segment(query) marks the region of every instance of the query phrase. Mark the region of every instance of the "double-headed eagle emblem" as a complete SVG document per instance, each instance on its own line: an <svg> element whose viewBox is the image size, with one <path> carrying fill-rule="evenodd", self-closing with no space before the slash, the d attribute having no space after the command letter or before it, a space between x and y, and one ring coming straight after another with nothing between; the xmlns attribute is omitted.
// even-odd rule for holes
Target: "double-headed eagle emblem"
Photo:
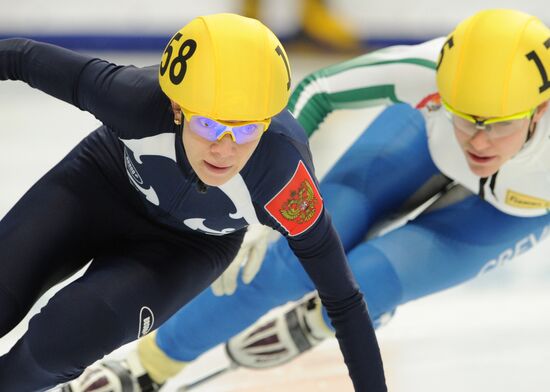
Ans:
<svg viewBox="0 0 550 392"><path fill-rule="evenodd" d="M309 221L316 215L316 206L319 201L317 197L315 197L315 193L311 185L308 180L303 180L298 189L290 192L290 198L284 202L280 210L279 210L283 217L291 221L296 221L296 223L301 224Z"/></svg>

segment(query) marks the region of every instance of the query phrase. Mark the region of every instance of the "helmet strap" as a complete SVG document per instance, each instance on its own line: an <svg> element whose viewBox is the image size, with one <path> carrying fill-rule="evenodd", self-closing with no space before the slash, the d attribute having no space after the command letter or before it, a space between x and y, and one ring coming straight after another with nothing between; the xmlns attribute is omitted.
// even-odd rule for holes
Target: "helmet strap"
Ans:
<svg viewBox="0 0 550 392"><path fill-rule="evenodd" d="M530 117L530 121L529 122L527 135L524 144L528 142L532 137L536 129L537 122L533 122L533 119L534 115Z"/></svg>

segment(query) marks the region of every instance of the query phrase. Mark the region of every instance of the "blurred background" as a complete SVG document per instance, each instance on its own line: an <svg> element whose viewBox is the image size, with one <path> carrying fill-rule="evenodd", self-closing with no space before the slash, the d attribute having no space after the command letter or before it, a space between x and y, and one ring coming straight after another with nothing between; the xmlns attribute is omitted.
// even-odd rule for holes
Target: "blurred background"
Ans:
<svg viewBox="0 0 550 392"><path fill-rule="evenodd" d="M478 10L485 8L515 8L536 15L546 23L550 22L550 9L546 0L521 1L517 0L464 0L452 3L434 0L418 0L412 3L404 0L377 1L363 0L212 0L190 1L162 0L157 1L137 0L103 0L87 1L55 0L48 1L36 0L15 1L0 0L0 36L26 36L48 41L72 48L95 50L161 50L170 36L195 16L219 12L234 12L260 19L272 29L280 38L288 43L303 42L312 43L322 48L345 49L360 47L376 47L399 43L414 43L433 37L447 34L456 23Z"/></svg>
<svg viewBox="0 0 550 392"><path fill-rule="evenodd" d="M195 16L219 12L234 12L258 18L274 30L285 43L293 69L294 84L312 71L374 49L393 44L411 44L448 33L456 23L480 9L497 7L518 9L536 15L550 25L550 10L547 0L531 0L438 2L431 0L374 2L366 0L243 0L159 1L130 0L81 2L65 0L29 0L16 2L0 0L0 37L24 36L95 54L119 64L148 65L158 63L161 52L170 36ZM390 392L453 392L472 391L527 392L550 391L550 240L528 236L505 253L515 258L503 257L497 269L463 285L400 307L391 322L377 332L382 350ZM90 115L17 82L1 82L0 90L0 218L4 215L31 185L66 154L80 140L98 125L97 120ZM267 371L239 370L197 388L197 392L228 391L250 392L295 391L343 391L352 390L335 341L328 341L291 364ZM337 158L365 128L381 108L341 111L331 115L311 140L317 174L322 177ZM223 349L218 348L187 369L179 379L167 386L166 391L174 391L177 385L225 364ZM7 351L26 328L28 317L15 331L0 339L0 354ZM334 131L342 128L352 137L344 140ZM48 301L46 295L30 313L36 312ZM113 356L124 354L124 348Z"/></svg>

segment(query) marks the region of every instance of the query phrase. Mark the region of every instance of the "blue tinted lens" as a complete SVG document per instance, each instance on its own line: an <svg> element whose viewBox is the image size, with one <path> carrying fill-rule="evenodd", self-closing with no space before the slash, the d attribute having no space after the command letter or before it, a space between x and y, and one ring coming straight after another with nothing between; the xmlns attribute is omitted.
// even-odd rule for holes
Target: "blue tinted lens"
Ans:
<svg viewBox="0 0 550 392"><path fill-rule="evenodd" d="M225 132L230 132L233 136L237 144L244 144L258 139L263 131L264 127L262 123L253 123L240 126L232 127L224 125L212 119L206 117L193 115L189 121L189 126L191 131L209 141L216 141Z"/></svg>
<svg viewBox="0 0 550 392"><path fill-rule="evenodd" d="M249 124L241 126L235 127L232 129L237 143L242 144L258 139L260 136L263 128L262 124L256 124L252 123L254 124Z"/></svg>
<svg viewBox="0 0 550 392"><path fill-rule="evenodd" d="M227 127L226 126L206 117L198 116L193 116L189 122L190 128L193 132L202 137L210 141L215 141L218 135L222 133Z"/></svg>

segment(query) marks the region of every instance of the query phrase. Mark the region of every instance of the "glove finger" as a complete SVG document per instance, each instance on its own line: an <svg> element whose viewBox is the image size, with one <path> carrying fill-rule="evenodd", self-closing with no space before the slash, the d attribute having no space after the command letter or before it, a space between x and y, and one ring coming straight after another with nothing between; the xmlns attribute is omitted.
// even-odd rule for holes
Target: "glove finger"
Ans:
<svg viewBox="0 0 550 392"><path fill-rule="evenodd" d="M268 245L268 241L267 238L264 238L260 243L259 242L255 249L256 253L256 257L260 258L262 260L264 259L267 249Z"/></svg>
<svg viewBox="0 0 550 392"><path fill-rule="evenodd" d="M212 290L214 295L217 296L221 296L225 295L225 287L227 278L227 274L230 274L235 265L235 261L233 261L227 268L211 285Z"/></svg>
<svg viewBox="0 0 550 392"><path fill-rule="evenodd" d="M224 295L222 279L222 276L220 276L211 284L211 288L214 295L217 296L222 296Z"/></svg>
<svg viewBox="0 0 550 392"><path fill-rule="evenodd" d="M265 249L263 252L257 248L252 248L250 251L247 263L244 265L242 272L242 279L243 283L248 284L252 281L259 271L263 262L263 260L265 253Z"/></svg>
<svg viewBox="0 0 550 392"><path fill-rule="evenodd" d="M232 263L222 275L221 277L223 289L223 295L231 295L235 292L237 285L237 281L239 273L241 269L241 262L236 260Z"/></svg>
<svg viewBox="0 0 550 392"><path fill-rule="evenodd" d="M236 291L238 274L240 269L241 268L235 268L230 271L226 271L222 277L224 294L227 295L231 295Z"/></svg>
<svg viewBox="0 0 550 392"><path fill-rule="evenodd" d="M238 275L242 264L247 260L250 249L251 248L243 243L236 256L227 268L211 285L212 291L215 296L232 295L236 291Z"/></svg>

